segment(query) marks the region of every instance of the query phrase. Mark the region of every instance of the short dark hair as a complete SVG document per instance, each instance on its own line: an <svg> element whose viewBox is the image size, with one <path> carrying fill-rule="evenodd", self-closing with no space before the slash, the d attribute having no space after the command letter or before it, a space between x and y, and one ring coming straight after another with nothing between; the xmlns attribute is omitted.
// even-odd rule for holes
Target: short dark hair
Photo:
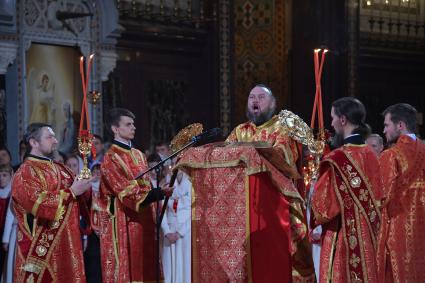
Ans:
<svg viewBox="0 0 425 283"><path fill-rule="evenodd" d="M128 109L122 108L114 108L110 109L107 115L106 122L107 130L112 136L113 134L111 127L114 126L119 126L119 122L122 116L131 117L129 118L135 119L135 115L130 111Z"/></svg>
<svg viewBox="0 0 425 283"><path fill-rule="evenodd" d="M40 141L41 135L41 129L45 127L50 127L51 129L51 125L44 123L32 123L27 126L23 139L24 140L27 147L26 154L30 152L32 148L29 141L31 140L29 139L35 139L36 141Z"/></svg>
<svg viewBox="0 0 425 283"><path fill-rule="evenodd" d="M383 111L382 114L384 117L388 114L391 114L391 120L393 123L397 123L401 121L405 123L408 131L415 133L417 124L416 119L416 115L417 111L412 105L405 103L399 103L390 106Z"/></svg>
<svg viewBox="0 0 425 283"><path fill-rule="evenodd" d="M343 97L338 99L332 103L332 107L334 108L334 112L338 117L345 116L348 121L353 125L358 127L351 134L359 134L366 138L370 133L370 127L365 123L366 117L366 111L365 107L362 102L355 98L351 97Z"/></svg>
<svg viewBox="0 0 425 283"><path fill-rule="evenodd" d="M163 145L167 145L165 146L169 147L169 142L168 142L164 140L160 140L160 141L155 142L154 147L162 146Z"/></svg>
<svg viewBox="0 0 425 283"><path fill-rule="evenodd" d="M154 162L161 162L161 160L160 156L156 153L153 153L149 155L147 159L148 164L149 163Z"/></svg>
<svg viewBox="0 0 425 283"><path fill-rule="evenodd" d="M0 149L0 151L6 151L8 155L10 160L12 160L11 154L9 150L6 146L1 146Z"/></svg>

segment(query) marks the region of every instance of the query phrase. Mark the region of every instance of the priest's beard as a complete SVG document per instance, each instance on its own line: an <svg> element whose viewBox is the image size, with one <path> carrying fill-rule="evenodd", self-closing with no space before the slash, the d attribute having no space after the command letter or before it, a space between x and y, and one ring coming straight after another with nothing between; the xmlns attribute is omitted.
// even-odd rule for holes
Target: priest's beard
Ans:
<svg viewBox="0 0 425 283"><path fill-rule="evenodd" d="M400 130L396 130L392 135L388 136L387 137L387 143L390 145L395 144L401 135L401 131Z"/></svg>
<svg viewBox="0 0 425 283"><path fill-rule="evenodd" d="M256 114L248 109L247 107L246 112L246 114L247 118L257 126L261 125L268 121L272 118L275 110L269 107L268 109L258 114Z"/></svg>
<svg viewBox="0 0 425 283"><path fill-rule="evenodd" d="M331 148L334 149L338 148L342 146L344 141L344 137L342 133L335 133L331 141Z"/></svg>

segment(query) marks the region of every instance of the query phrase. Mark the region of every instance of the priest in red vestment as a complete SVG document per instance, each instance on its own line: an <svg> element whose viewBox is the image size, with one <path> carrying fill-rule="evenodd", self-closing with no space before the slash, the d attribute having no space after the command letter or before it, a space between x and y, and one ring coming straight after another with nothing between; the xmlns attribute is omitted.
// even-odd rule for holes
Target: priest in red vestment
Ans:
<svg viewBox="0 0 425 283"><path fill-rule="evenodd" d="M147 162L143 153L132 147L131 142L135 135L134 116L129 110L121 108L113 108L108 114L108 128L114 136L113 144L106 153L101 168L101 202L98 202L98 206L103 206L103 213L98 211L98 217L108 217L99 220L100 228L102 271L103 282L147 282L155 280L155 226L150 203L164 198L164 194L172 190L168 187L160 190L152 190L150 182L147 178L135 179L139 174L147 169Z"/></svg>
<svg viewBox="0 0 425 283"><path fill-rule="evenodd" d="M269 145L278 150L278 153L283 155L286 162L291 169L287 171L294 173L288 177L294 180L300 177L298 173L296 163L298 159L298 150L296 141L289 137L288 130L281 125L278 116L274 115L276 107L276 100L271 91L267 86L261 84L254 87L250 92L247 103L247 117L249 121L239 125L232 131L226 141L231 142L267 142ZM290 207L290 220L291 224L290 239L290 250L292 259L292 278L294 282L314 282L314 272L311 251L311 246L308 240L307 226L305 215L305 204L300 194L295 195L285 195Z"/></svg>
<svg viewBox="0 0 425 283"><path fill-rule="evenodd" d="M337 140L342 142L342 145L325 156L320 165L320 171L318 180L315 186L312 198L312 207L315 225L322 225L322 245L320 259L320 269L319 282L339 282L343 283L366 282L377 282L376 256L377 240L381 217L376 199L380 197L381 182L377 157L370 147L365 144L364 137L369 130L364 123L366 114L363 104L355 98L346 97L336 100L332 105L331 113L332 119L332 125L335 130Z"/></svg>
<svg viewBox="0 0 425 283"><path fill-rule="evenodd" d="M379 237L378 264L379 282L425 282L425 161L425 145L423 141L417 138L415 134L416 124L416 109L409 104L397 104L389 107L384 111L384 132L388 143L395 143L392 147L384 151L380 156L384 186L382 209L383 222Z"/></svg>
<svg viewBox="0 0 425 283"><path fill-rule="evenodd" d="M50 157L58 143L54 133L49 125L41 123L33 123L28 126L25 135L25 140L31 152L14 176L12 183L12 194L14 210L18 223L16 260L14 282L86 282L83 260L83 254L80 229L80 206L85 203L79 201L80 196L91 187L91 179L83 180L75 180L71 170L64 165L54 162Z"/></svg>

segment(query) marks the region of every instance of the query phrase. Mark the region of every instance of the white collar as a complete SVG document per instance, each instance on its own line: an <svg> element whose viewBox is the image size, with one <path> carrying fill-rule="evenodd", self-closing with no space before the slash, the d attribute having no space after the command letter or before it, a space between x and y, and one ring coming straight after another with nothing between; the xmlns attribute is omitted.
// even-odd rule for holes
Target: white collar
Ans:
<svg viewBox="0 0 425 283"><path fill-rule="evenodd" d="M408 134L404 134L408 136L414 140L418 139L417 138L415 134L414 133L410 133Z"/></svg>
<svg viewBox="0 0 425 283"><path fill-rule="evenodd" d="M11 188L11 180L5 188L4 186L4 188L0 190L0 197L1 199L5 199L9 197L10 196Z"/></svg>

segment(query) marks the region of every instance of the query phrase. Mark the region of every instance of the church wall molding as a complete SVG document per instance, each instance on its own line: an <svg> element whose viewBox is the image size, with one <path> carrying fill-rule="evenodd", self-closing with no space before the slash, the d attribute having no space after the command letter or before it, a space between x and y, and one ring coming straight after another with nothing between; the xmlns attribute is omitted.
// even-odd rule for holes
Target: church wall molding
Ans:
<svg viewBox="0 0 425 283"><path fill-rule="evenodd" d="M123 29L118 23L118 13L116 9L114 0L90 0L86 1L76 0L28 0L24 1L7 1L7 6L0 2L0 17L5 14L10 14L10 20L7 24L0 20L0 74L6 74L6 84L8 89L13 89L13 92L6 93L10 100L15 103L8 121L7 132L7 142L14 154L15 143L10 143L9 137L21 137L29 121L28 98L26 93L27 67L27 52L33 44L51 45L77 48L85 58L94 52L95 56L91 76L91 82L88 90L101 91L101 82L107 80L110 72L115 68L117 57L115 50L117 39ZM89 103L89 112L93 133L102 133L103 125L102 107ZM72 18L77 14L85 15L80 18ZM67 19L58 16L58 12L62 13ZM14 73L13 75L6 72Z"/></svg>
<svg viewBox="0 0 425 283"><path fill-rule="evenodd" d="M15 41L0 41L0 74L2 75L6 74L9 65L16 59L18 47L18 43Z"/></svg>

